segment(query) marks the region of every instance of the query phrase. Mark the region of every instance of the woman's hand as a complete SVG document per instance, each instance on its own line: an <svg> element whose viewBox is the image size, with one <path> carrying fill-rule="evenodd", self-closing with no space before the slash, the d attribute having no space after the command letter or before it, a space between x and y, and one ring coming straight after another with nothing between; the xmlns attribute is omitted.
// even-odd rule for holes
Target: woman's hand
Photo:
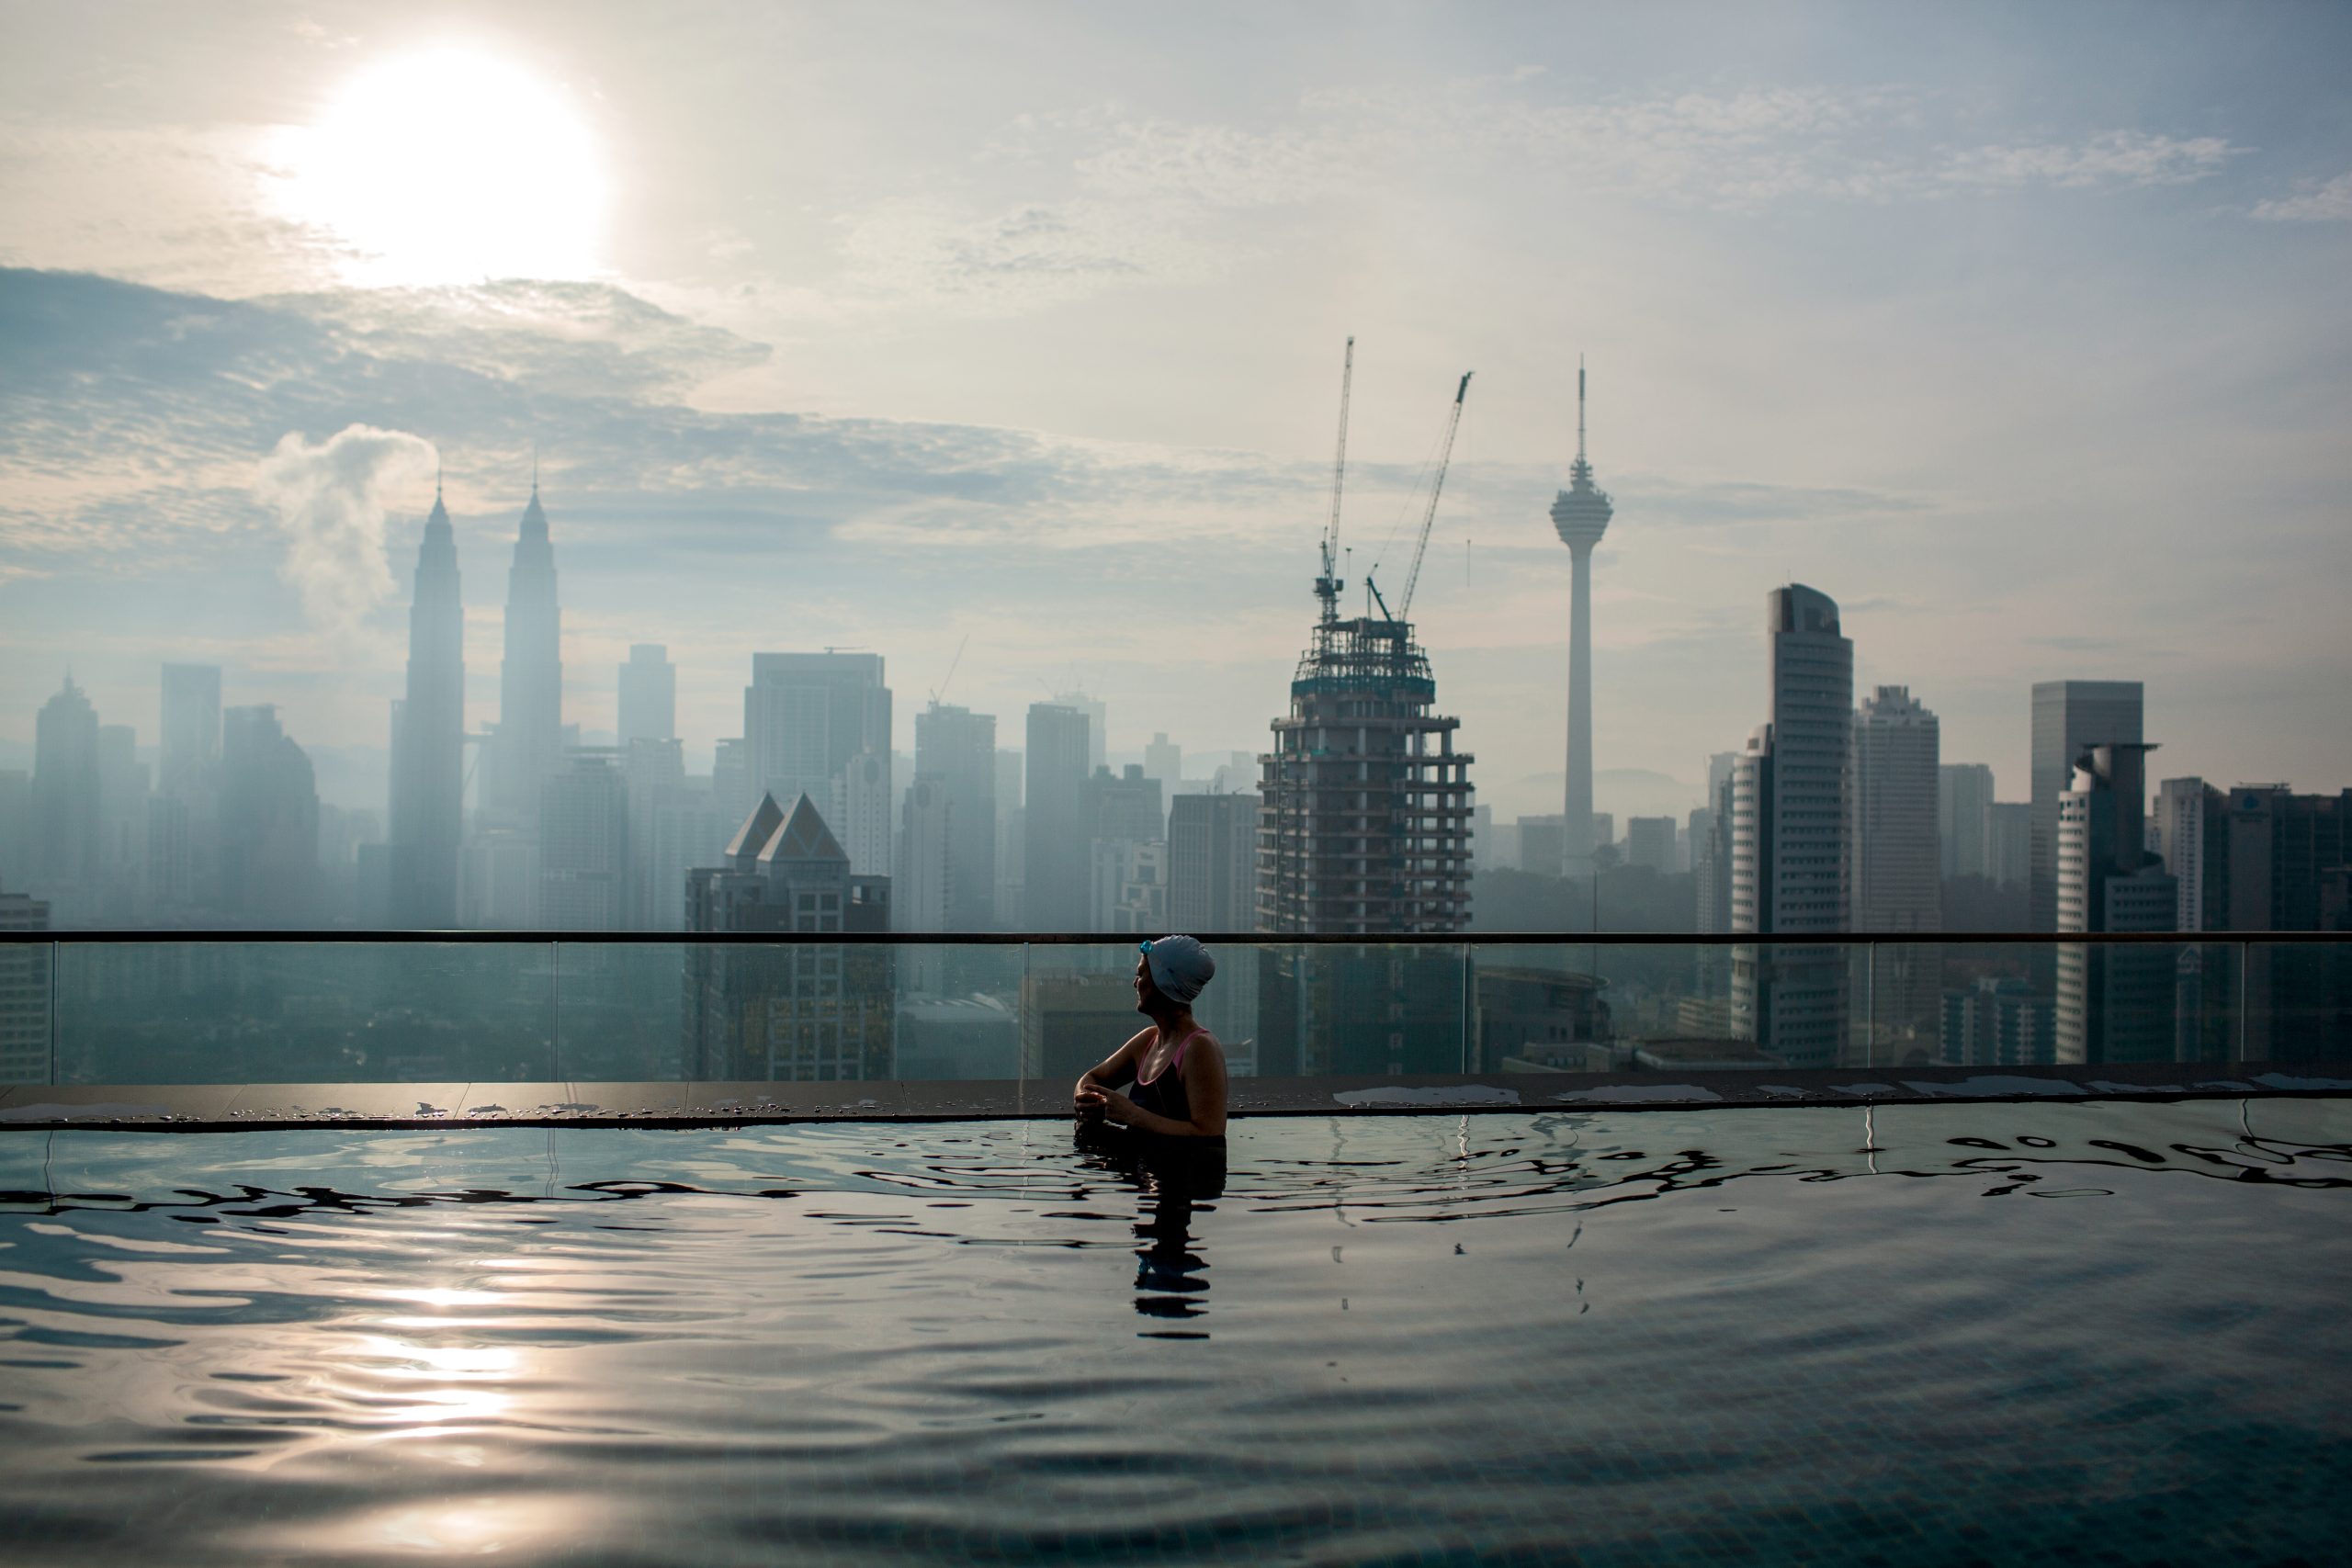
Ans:
<svg viewBox="0 0 2352 1568"><path fill-rule="evenodd" d="M1110 1121L1124 1125L1132 1123L1141 1112L1130 1098L1117 1090L1097 1087L1093 1091L1091 1105L1095 1111Z"/></svg>
<svg viewBox="0 0 2352 1568"><path fill-rule="evenodd" d="M1075 1111L1081 1119L1099 1120L1105 1112L1105 1090L1091 1077L1080 1077L1074 1089L1073 1101Z"/></svg>

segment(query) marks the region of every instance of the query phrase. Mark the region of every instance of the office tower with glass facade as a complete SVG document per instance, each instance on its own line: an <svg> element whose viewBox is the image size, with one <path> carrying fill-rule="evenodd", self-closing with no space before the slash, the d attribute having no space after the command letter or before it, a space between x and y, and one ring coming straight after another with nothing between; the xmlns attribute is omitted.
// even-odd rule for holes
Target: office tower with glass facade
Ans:
<svg viewBox="0 0 2352 1568"><path fill-rule="evenodd" d="M1768 695L1771 718L1755 730L1734 769L1731 922L1734 933L1832 936L1842 929L1849 913L1847 775L1852 720L1853 644L1841 635L1836 602L1813 588L1792 584L1768 594ZM1835 1066L1846 1036L1846 973L1843 951L1837 944L1739 945L1733 953L1732 1019L1740 1034L1792 1066Z"/></svg>
<svg viewBox="0 0 2352 1568"><path fill-rule="evenodd" d="M2032 688L2029 863L2029 926L2033 931L2057 931L2056 842L2060 796L2071 789L2075 768L2084 753L2096 745L2131 746L2143 740L2143 686L2139 682L2095 681L2057 681L2036 683Z"/></svg>

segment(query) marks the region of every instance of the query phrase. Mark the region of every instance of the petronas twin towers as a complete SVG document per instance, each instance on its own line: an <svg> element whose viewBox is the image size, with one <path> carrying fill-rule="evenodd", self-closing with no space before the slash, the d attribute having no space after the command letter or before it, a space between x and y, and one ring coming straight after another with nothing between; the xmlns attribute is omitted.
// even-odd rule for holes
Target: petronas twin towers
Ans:
<svg viewBox="0 0 2352 1568"><path fill-rule="evenodd" d="M457 927L465 775L463 608L453 528L437 484L435 504L426 523L414 577L405 695L392 707L390 841L384 904L390 924L402 929L435 930ZM488 737L480 804L485 818L526 830L536 824L540 788L560 765L562 757L560 619L552 545L535 476L514 547L505 614L500 719Z"/></svg>

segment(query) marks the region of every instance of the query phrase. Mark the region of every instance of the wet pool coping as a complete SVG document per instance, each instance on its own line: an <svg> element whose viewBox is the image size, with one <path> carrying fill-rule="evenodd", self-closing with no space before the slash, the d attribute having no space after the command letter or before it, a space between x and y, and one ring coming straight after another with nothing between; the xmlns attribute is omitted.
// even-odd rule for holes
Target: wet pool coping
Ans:
<svg viewBox="0 0 2352 1568"><path fill-rule="evenodd" d="M1069 1114L1067 1085L1010 1081L413 1083L167 1085L15 1085L0 1087L0 1133L62 1128L208 1132L362 1125L407 1130L465 1125L710 1127L841 1122L905 1122L1049 1118ZM1234 1117L1408 1115L1442 1113L1736 1109L1936 1103L2320 1097L2352 1095L2352 1060L2318 1063L2131 1064L1985 1067L1904 1066L1754 1071L1446 1075L1234 1079L1230 1102Z"/></svg>

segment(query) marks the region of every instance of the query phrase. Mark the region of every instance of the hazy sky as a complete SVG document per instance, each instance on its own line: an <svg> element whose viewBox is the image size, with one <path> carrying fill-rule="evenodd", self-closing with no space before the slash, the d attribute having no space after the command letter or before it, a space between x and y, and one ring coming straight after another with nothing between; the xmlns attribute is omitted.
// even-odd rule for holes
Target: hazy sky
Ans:
<svg viewBox="0 0 2352 1568"><path fill-rule="evenodd" d="M1401 587L1408 498L1461 370L1478 372L1413 615L1498 811L1558 810L1569 560L1544 514L1572 452L1577 354L1593 368L1592 458L1619 507L1595 575L1598 806L1620 811L1696 805L1707 752L1733 748L1763 716L1763 596L1793 576L1841 602L1861 684L1904 682L1942 716L1945 760L1993 762L2006 797L2024 796L2030 682L2057 677L2144 679L2157 774L2352 784L2352 11L2336 5L1093 7L587 6L1 6L0 370L0 761L23 766L37 709L71 665L102 713L153 741L161 660L222 662L231 701L273 701L351 803L401 682L408 581L437 451L458 525L473 723L493 720L506 563L536 443L563 585L568 717L609 729L616 664L635 640L671 646L690 754L736 732L752 650L857 645L888 655L901 733L968 636L949 699L995 713L1012 745L1027 703L1079 681L1109 702L1114 751L1166 729L1194 750L1258 748L1306 635L1345 335L1359 337L1346 543Z"/></svg>

